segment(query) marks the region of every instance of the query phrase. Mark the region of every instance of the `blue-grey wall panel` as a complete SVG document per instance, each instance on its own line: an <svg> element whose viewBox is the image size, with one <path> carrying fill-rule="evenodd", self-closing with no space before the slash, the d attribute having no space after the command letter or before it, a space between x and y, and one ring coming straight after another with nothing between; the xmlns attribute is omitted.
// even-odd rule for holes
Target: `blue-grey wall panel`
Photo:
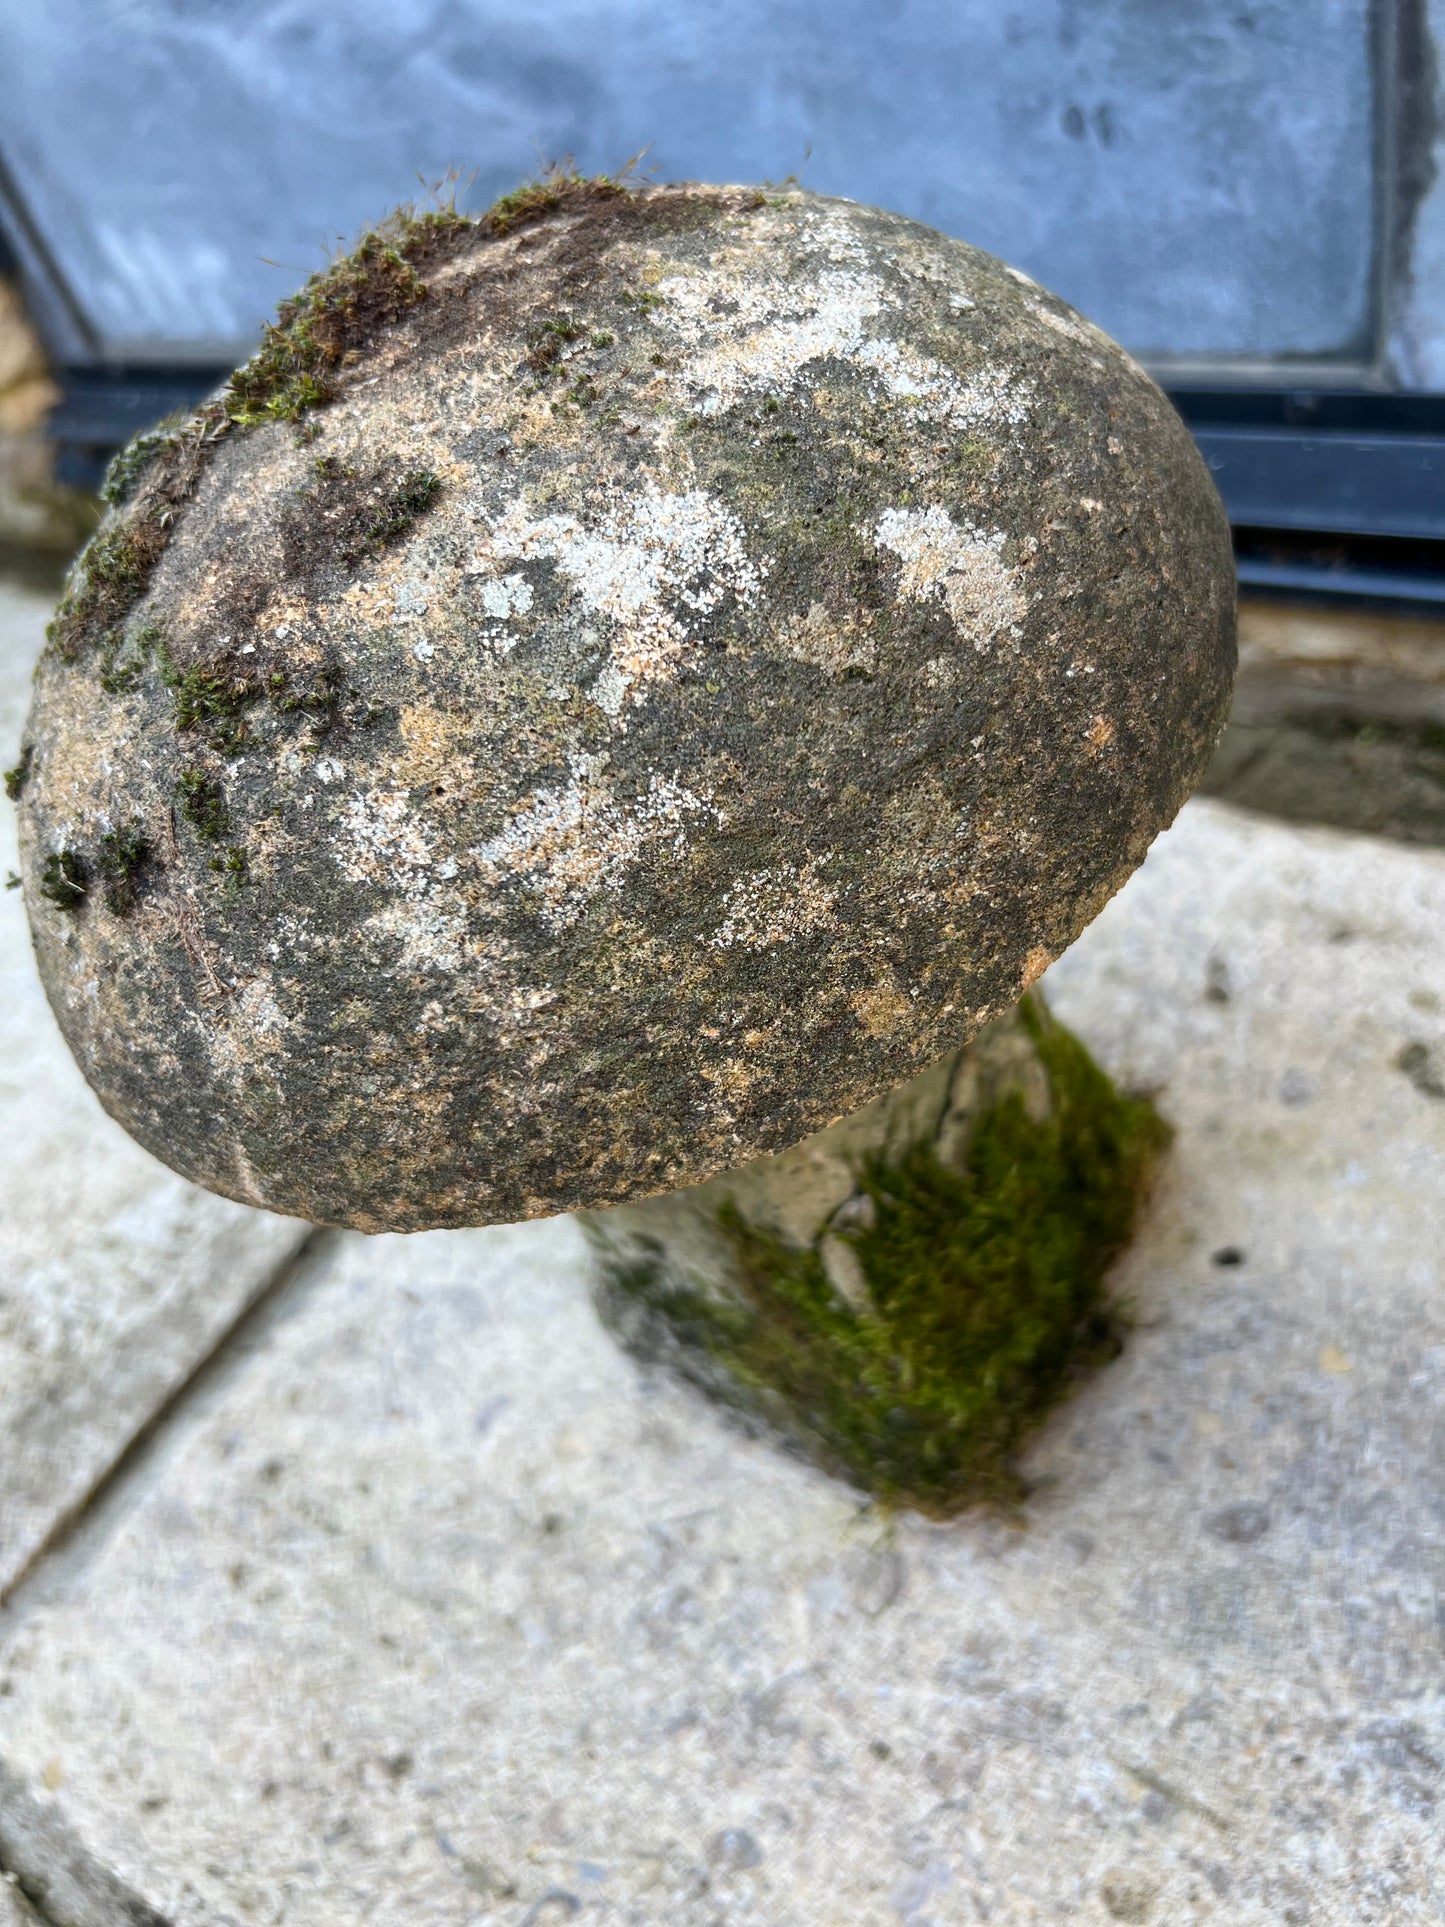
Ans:
<svg viewBox="0 0 1445 1927"><path fill-rule="evenodd" d="M1418 24L1418 47L1407 50L1419 69L1413 76L1415 90L1416 173L1423 191L1409 214L1408 248L1399 264L1391 348L1395 371L1403 385L1445 393L1445 58L1445 0L1409 0Z"/></svg>
<svg viewBox="0 0 1445 1927"><path fill-rule="evenodd" d="M1146 356L1368 358L1372 346L1376 203L1370 0L798 0L365 0L10 0L0 13L0 158L105 356L134 360L226 360L245 350L265 312L323 258L324 245L454 165L478 170L470 199L481 204L547 156L572 152L586 171L610 168L648 141L661 176L756 180L803 168L807 185L893 206L998 252L1033 272Z"/></svg>

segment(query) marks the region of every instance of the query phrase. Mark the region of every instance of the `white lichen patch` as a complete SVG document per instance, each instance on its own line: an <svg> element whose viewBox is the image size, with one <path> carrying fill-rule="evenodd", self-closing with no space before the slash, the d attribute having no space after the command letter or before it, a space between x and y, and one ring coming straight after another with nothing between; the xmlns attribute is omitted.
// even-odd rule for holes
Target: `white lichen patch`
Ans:
<svg viewBox="0 0 1445 1927"><path fill-rule="evenodd" d="M513 879L538 900L539 917L546 927L556 932L574 925L598 891L618 888L645 849L666 842L680 856L686 846L685 818L711 807L710 793L699 795L675 780L652 775L646 793L631 802L619 801L605 777L600 756L575 759L571 780L563 789L539 792L500 834L472 852L484 881L496 887Z"/></svg>
<svg viewBox="0 0 1445 1927"><path fill-rule="evenodd" d="M393 939L398 945L396 964L405 970L459 972L468 955L466 914L460 903L429 878L413 882L404 898L389 904L366 920L363 928L372 936Z"/></svg>
<svg viewBox="0 0 1445 1927"><path fill-rule="evenodd" d="M658 284L665 303L652 314L653 326L676 337L686 357L678 377L694 410L706 416L721 412L752 392L782 393L800 387L810 364L831 357L856 367L872 387L933 424L964 431L988 424L1019 426L1032 403L1033 383L996 364L986 362L966 377L894 337L907 318L880 278L866 270L866 250L835 213L806 227L800 241L814 245L831 265L792 276L758 275L724 249L701 271L667 276ZM973 306L971 297L959 291L955 313Z"/></svg>
<svg viewBox="0 0 1445 1927"><path fill-rule="evenodd" d="M781 391L795 386L807 364L829 356L853 358L864 341L864 323L881 311L884 292L875 277L853 269L827 270L799 283L769 276L745 281L725 267L666 278L660 287L667 305L653 313L654 325L681 337L684 346L693 349L679 375L700 414L720 413L752 390Z"/></svg>
<svg viewBox="0 0 1445 1927"><path fill-rule="evenodd" d="M338 828L337 859L352 881L388 884L404 890L419 876L429 872L433 862L433 847L406 791L374 788L350 797L343 807Z"/></svg>
<svg viewBox="0 0 1445 1927"><path fill-rule="evenodd" d="M641 703L651 686L674 678L698 618L713 613L729 596L745 609L757 605L769 560L749 557L740 521L702 489L668 494L649 482L637 493L612 501L591 524L569 513L532 518L522 497L514 501L497 521L478 554L483 564L532 559L551 560L570 583L587 612L609 624L610 663L593 687L593 699L607 714L618 717L628 702ZM512 574L496 581L499 588L522 579ZM522 606L511 589L511 607Z"/></svg>
<svg viewBox="0 0 1445 1927"><path fill-rule="evenodd" d="M1017 634L1027 604L1015 572L1002 559L1005 531L982 531L968 524L956 525L945 508L936 505L925 508L890 508L883 511L871 532L877 545L895 555L901 564L897 593L906 600L943 600L960 635L981 651L1005 634Z"/></svg>
<svg viewBox="0 0 1445 1927"><path fill-rule="evenodd" d="M414 970L459 971L467 953L466 912L453 887L458 868L455 857L437 857L428 828L405 791L376 788L348 798L337 826L336 859L352 881L384 885L393 899L362 926L372 935L393 939L399 944L398 964Z"/></svg>
<svg viewBox="0 0 1445 1927"><path fill-rule="evenodd" d="M860 344L855 360L873 372L888 396L904 402L932 422L962 431L986 424L1021 425L1026 418L1033 397L1033 383L1016 378L995 364L984 364L966 380L896 340L873 338Z"/></svg>
<svg viewBox="0 0 1445 1927"><path fill-rule="evenodd" d="M431 584L415 579L405 579L395 585L392 611L393 619L402 621L417 619L426 614L435 595L435 591Z"/></svg>
<svg viewBox="0 0 1445 1927"><path fill-rule="evenodd" d="M729 890L724 903L725 916L709 940L715 948L739 946L760 950L795 939L826 926L831 920L837 893L818 878L811 863L802 867L779 865L738 878Z"/></svg>
<svg viewBox="0 0 1445 1927"><path fill-rule="evenodd" d="M493 578L484 582L480 591L480 600L487 615L498 620L507 620L514 614L525 614L532 606L534 594L531 584L520 574L514 572L500 578Z"/></svg>

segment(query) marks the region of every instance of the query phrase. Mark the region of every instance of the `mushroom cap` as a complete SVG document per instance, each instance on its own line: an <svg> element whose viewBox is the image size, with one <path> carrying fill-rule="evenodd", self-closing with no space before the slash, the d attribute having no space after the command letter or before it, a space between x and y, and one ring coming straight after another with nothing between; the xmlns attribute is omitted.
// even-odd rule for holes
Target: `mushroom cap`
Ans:
<svg viewBox="0 0 1445 1927"><path fill-rule="evenodd" d="M1234 663L1234 577L1226 519L1201 459L1168 401L1121 348L1024 274L900 216L807 192L569 182L514 195L481 220L399 217L286 307L257 357L197 419L131 450L114 473L115 508L77 565L38 672L21 800L24 879L42 977L66 1038L108 1111L167 1164L217 1192L315 1220L379 1231L507 1221L673 1190L793 1143L906 1079L1009 1007L1112 895L1197 782L1224 719Z"/></svg>

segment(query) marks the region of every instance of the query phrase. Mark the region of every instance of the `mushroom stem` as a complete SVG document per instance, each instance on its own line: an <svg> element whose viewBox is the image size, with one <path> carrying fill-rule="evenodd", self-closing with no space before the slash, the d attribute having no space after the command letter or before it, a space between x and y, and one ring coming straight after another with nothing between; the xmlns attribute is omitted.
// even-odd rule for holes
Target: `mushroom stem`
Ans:
<svg viewBox="0 0 1445 1927"><path fill-rule="evenodd" d="M666 1365L759 1430L878 1498L943 1516L980 1501L1016 1501L1023 1489L1017 1454L1042 1418L1087 1369L1118 1354L1126 1313L1108 1291L1108 1269L1128 1240L1168 1130L1148 1099L1121 1093L1035 993L908 1084L790 1149L678 1193L581 1216L595 1256L594 1295L603 1321L634 1355Z"/></svg>

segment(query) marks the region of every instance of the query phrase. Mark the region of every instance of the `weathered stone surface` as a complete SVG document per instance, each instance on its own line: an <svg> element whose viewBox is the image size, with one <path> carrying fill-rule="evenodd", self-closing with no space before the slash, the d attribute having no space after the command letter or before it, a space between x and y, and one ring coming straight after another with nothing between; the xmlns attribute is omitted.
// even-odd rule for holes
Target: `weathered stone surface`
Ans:
<svg viewBox="0 0 1445 1927"><path fill-rule="evenodd" d="M176 1168L231 1196L365 1229L502 1221L663 1191L792 1143L920 1070L1006 1008L1100 907L1190 791L1221 724L1233 660L1232 567L1223 513L1186 431L1137 365L1064 305L995 260L892 215L802 193L577 187L523 228L408 230L419 268L368 253L280 375L253 369L237 413L301 407L317 369L339 398L302 419L238 428L219 410L163 452L95 546L38 687L24 800L26 887L44 976L69 1042L112 1114Z"/></svg>
<svg viewBox="0 0 1445 1927"><path fill-rule="evenodd" d="M0 1599L55 1527L79 1505L128 1444L270 1279L304 1235L303 1227L205 1195L158 1165L104 1116L57 1034L38 982L19 892L0 898L0 1250ZM50 600L6 584L0 591L0 742L13 754ZM13 810L0 804L0 873L15 861Z"/></svg>
<svg viewBox="0 0 1445 1927"><path fill-rule="evenodd" d="M1441 1422L1445 1406L1445 1106L1398 1067L1404 1051L1445 1047L1445 857L1253 822L1216 805L1192 805L1045 987L1115 1076L1154 1083L1179 1134L1151 1220L1122 1269L1139 1325L1120 1363L1097 1377L1031 1457L1036 1488L1020 1522L884 1523L816 1473L736 1437L699 1401L641 1380L589 1315L581 1241L569 1223L401 1240L350 1239L107 1508L53 1576L37 1575L0 1645L0 1858L33 1878L45 1823L50 1878L71 1880L62 1927L112 1927L127 1914L84 1900L98 1868L179 1926L358 1927L549 1927L566 1920L646 1927L948 1927L976 1920L1160 1927L1434 1927L1445 1911L1438 1602L1445 1576Z"/></svg>

